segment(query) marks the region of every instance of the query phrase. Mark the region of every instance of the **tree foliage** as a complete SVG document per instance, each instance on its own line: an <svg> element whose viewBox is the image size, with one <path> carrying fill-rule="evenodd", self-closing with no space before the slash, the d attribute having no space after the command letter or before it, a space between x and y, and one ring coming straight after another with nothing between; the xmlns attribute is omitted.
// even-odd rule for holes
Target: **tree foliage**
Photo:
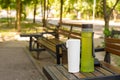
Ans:
<svg viewBox="0 0 120 80"><path fill-rule="evenodd" d="M76 18L77 20L77 16L81 15L81 19L92 19L93 13L93 6L94 0L63 0L63 14L62 12L63 17L70 17L72 16ZM109 21L111 18L113 10L116 10L119 14L120 10L120 7L119 0L96 0L96 6L95 17L97 18L101 18L105 20L105 27L109 26ZM25 17L30 13L29 10L34 13L34 19L35 21L35 17L37 14L37 9L41 7L41 12L43 15L44 7L44 2L45 0L21 0L20 6L21 8L20 13L21 17ZM52 17L59 17L60 15L60 1L62 0L46 0L46 12L48 18L50 14L55 15ZM0 7L3 9L7 9L5 10L12 9L16 9L17 4L16 0L0 0ZM51 11L55 10L54 11L54 12ZM40 5L42 6L39 6ZM81 14L78 14L79 13Z"/></svg>

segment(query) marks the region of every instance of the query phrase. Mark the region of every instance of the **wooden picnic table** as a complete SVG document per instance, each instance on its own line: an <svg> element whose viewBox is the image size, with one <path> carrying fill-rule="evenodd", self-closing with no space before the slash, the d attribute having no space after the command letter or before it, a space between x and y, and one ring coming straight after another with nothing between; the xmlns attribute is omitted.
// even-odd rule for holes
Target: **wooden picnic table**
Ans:
<svg viewBox="0 0 120 80"><path fill-rule="evenodd" d="M69 73L67 69L67 66L65 65L61 65L47 66L43 67L43 71L46 76L48 79L49 80L120 80L120 69L117 67L115 67L110 64L103 62L101 62L101 66L97 66L96 65L95 70L94 72L86 73L82 72L74 73Z"/></svg>

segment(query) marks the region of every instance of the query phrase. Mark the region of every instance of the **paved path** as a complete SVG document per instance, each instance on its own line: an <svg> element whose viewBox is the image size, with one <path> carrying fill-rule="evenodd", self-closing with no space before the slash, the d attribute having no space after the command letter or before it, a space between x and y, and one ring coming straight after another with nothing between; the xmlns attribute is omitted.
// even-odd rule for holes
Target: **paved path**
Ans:
<svg viewBox="0 0 120 80"><path fill-rule="evenodd" d="M18 41L9 41L7 42L0 42L0 80L45 80L41 74L38 70L35 65L32 61L31 59L26 52L25 47L27 46L25 46L27 43L23 41L22 42Z"/></svg>

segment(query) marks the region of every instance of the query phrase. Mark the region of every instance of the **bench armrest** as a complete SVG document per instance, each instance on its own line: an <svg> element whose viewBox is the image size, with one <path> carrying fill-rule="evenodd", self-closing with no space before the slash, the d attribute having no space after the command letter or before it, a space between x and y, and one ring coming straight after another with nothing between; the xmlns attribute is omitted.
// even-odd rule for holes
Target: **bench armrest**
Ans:
<svg viewBox="0 0 120 80"><path fill-rule="evenodd" d="M95 52L98 52L105 51L104 48L105 47L101 47L99 48L95 48Z"/></svg>

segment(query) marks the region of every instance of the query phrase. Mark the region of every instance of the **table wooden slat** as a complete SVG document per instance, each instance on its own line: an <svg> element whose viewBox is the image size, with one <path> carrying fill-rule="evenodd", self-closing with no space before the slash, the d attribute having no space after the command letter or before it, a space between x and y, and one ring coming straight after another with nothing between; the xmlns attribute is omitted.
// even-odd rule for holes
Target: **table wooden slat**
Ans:
<svg viewBox="0 0 120 80"><path fill-rule="evenodd" d="M101 61L102 66L108 69L117 74L120 74L120 68L113 66L105 62Z"/></svg>
<svg viewBox="0 0 120 80"><path fill-rule="evenodd" d="M86 76L78 72L73 74L75 75L75 76L80 79L82 78L86 78Z"/></svg>
<svg viewBox="0 0 120 80"><path fill-rule="evenodd" d="M104 76L104 74L103 74L97 70L96 71L96 68L94 72L92 72L95 76L100 77L100 76Z"/></svg>
<svg viewBox="0 0 120 80"><path fill-rule="evenodd" d="M95 76L94 74L93 76L93 74L89 72L90 73L86 72L80 72L88 78L96 77Z"/></svg>
<svg viewBox="0 0 120 80"><path fill-rule="evenodd" d="M57 80L70 80L67 78L59 71L58 70L56 67L52 66L50 67L48 67L52 73L53 73L56 78L57 76Z"/></svg>
<svg viewBox="0 0 120 80"><path fill-rule="evenodd" d="M66 70L63 66L56 66L57 68L63 75L72 80L76 80L77 78Z"/></svg>
<svg viewBox="0 0 120 80"><path fill-rule="evenodd" d="M67 69L69 67L66 65L62 65L48 66L43 68L43 70L45 74L49 80L98 80L105 79L103 80L107 79L108 80L107 77L112 80L117 79L118 80L120 79L118 78L119 79L115 78L117 77L120 77L120 69L117 68L112 66L112 65L109 64L104 62L101 62L101 66L99 66L95 67L95 71L93 72L88 73L86 72L87 73L83 72L73 73L69 73ZM114 79L109 78L112 77L113 75L113 78ZM117 76L115 75L119 75ZM115 77L114 76L116 76L116 77Z"/></svg>
<svg viewBox="0 0 120 80"><path fill-rule="evenodd" d="M106 76L113 75L112 73L100 67L97 67L95 68Z"/></svg>
<svg viewBox="0 0 120 80"><path fill-rule="evenodd" d="M48 68L48 66L45 66L43 69L43 71L49 80L57 80L57 76L56 78L52 72L51 74L51 72Z"/></svg>

